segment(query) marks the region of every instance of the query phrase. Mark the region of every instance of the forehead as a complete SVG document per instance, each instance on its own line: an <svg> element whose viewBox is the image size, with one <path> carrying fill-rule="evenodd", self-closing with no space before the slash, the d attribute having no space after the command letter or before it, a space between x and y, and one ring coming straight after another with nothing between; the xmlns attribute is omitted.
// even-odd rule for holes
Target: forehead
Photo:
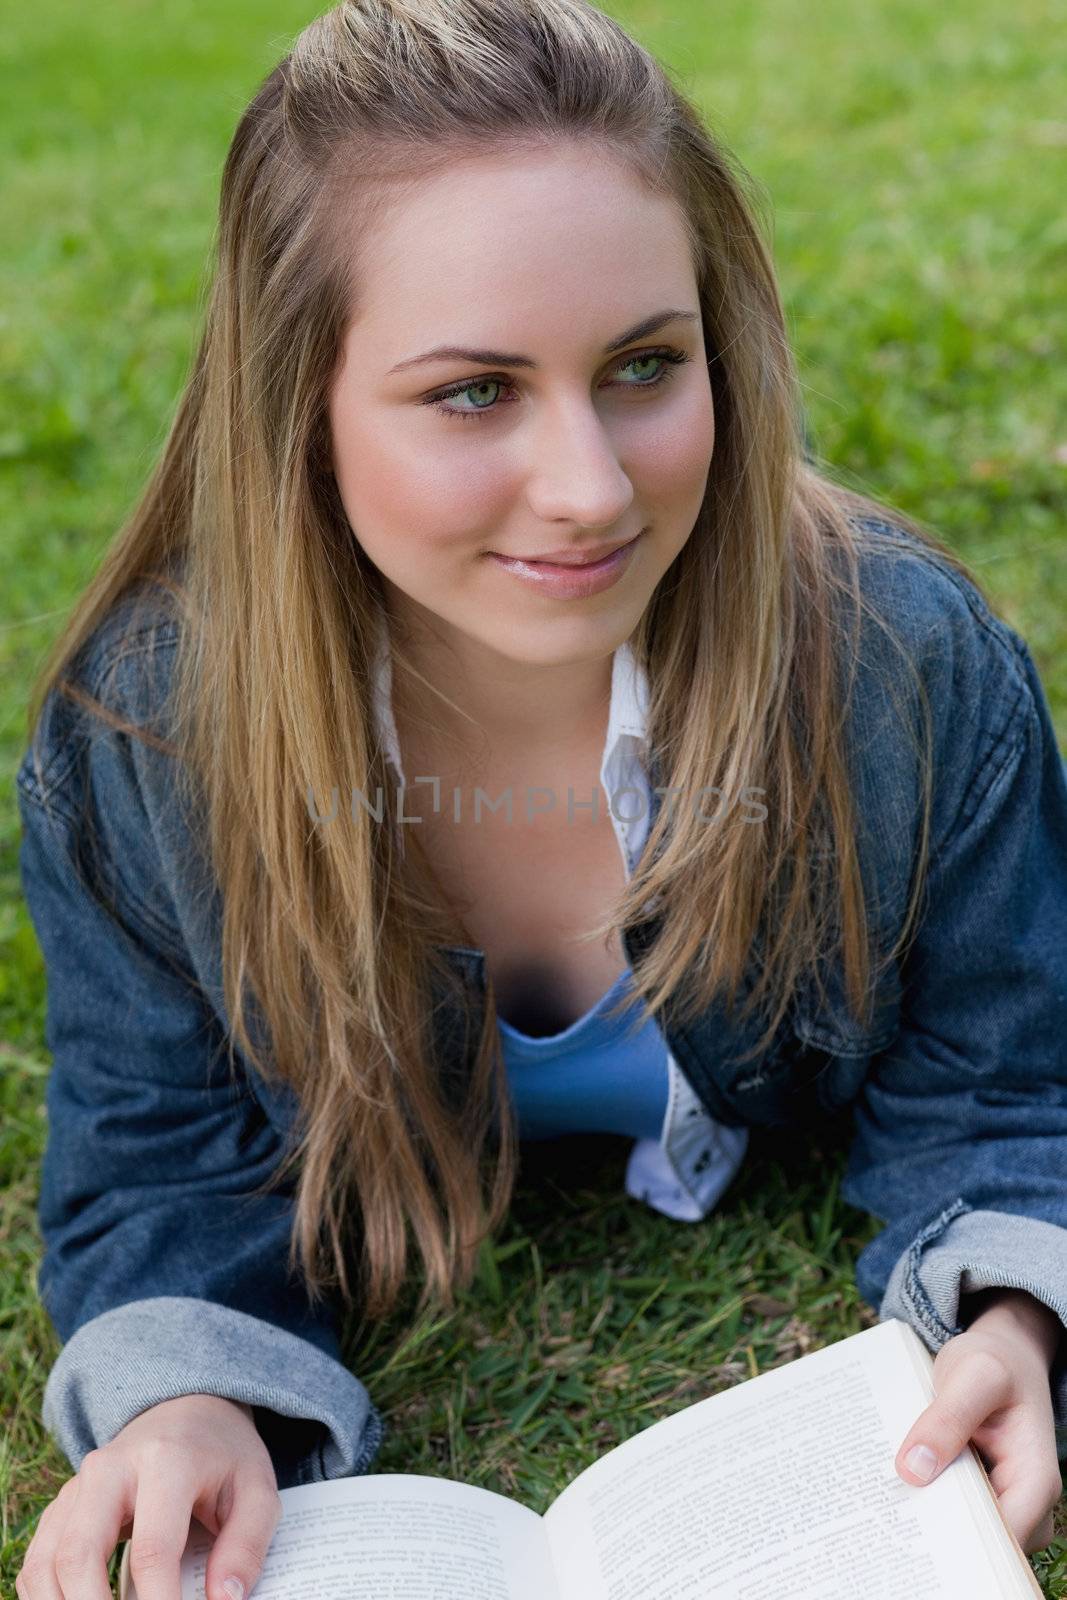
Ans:
<svg viewBox="0 0 1067 1600"><path fill-rule="evenodd" d="M592 335L615 331L658 305L693 301L693 275L683 214L674 198L651 192L637 173L600 147L562 145L515 154L465 160L404 189L377 216L359 246L359 315L350 333L374 338L395 331L404 347L389 347L396 360L440 336L489 336L486 318L520 317L532 334L548 312L571 328L589 324Z"/></svg>

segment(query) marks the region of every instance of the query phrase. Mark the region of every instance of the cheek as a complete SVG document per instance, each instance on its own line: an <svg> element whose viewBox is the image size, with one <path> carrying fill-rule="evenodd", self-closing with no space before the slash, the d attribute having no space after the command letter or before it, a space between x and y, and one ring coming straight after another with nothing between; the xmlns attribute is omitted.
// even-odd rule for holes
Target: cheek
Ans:
<svg viewBox="0 0 1067 1600"><path fill-rule="evenodd" d="M480 461L476 452L426 448L426 429L413 428L389 411L378 421L347 421L340 409L335 415L333 454L339 492L350 524L372 560L391 573L416 567L428 558L446 555L478 538L478 529L498 524L508 491L488 452Z"/></svg>
<svg viewBox="0 0 1067 1600"><path fill-rule="evenodd" d="M641 489L651 503L683 509L698 508L705 489L714 447L714 418L710 387L706 385L677 406L664 408L659 424L643 433L641 448Z"/></svg>

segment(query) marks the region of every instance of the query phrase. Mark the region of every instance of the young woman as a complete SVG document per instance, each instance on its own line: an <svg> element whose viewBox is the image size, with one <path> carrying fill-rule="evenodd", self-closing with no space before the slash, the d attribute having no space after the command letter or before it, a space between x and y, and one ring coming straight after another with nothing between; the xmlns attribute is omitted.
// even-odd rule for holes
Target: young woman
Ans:
<svg viewBox="0 0 1067 1600"><path fill-rule="evenodd" d="M735 168L653 58L585 0L352 0L308 26L241 117L222 177L218 270L198 358L157 470L45 666L19 777L23 884L48 967L49 1139L43 1174L41 1296L65 1345L47 1383L44 1418L76 1470L41 1518L18 1583L20 1600L105 1600L107 1558L127 1535L141 1600L177 1600L177 1561L192 1512L216 1533L208 1600L248 1594L278 1519L277 1487L370 1469L382 1426L364 1386L340 1362L337 1317L350 1304L379 1317L416 1272L426 1303L470 1282L480 1242L506 1212L520 1140L585 1129L630 1135L629 1193L679 1220L706 1216L742 1162L749 1128L856 1110L845 1196L887 1223L857 1264L859 1287L881 1316L908 1319L935 1355L936 1398L903 1439L896 1470L917 1486L975 1441L1020 1541L1045 1544L1060 1487L1055 1427L1067 1417L1067 779L1031 654L937 537L832 482L804 453L797 385L772 266Z"/></svg>

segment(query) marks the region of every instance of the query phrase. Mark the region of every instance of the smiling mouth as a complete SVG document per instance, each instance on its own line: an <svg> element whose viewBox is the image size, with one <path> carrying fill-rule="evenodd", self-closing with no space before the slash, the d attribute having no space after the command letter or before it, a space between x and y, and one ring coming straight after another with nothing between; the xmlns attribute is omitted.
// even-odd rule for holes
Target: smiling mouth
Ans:
<svg viewBox="0 0 1067 1600"><path fill-rule="evenodd" d="M604 547L595 552L587 554L572 553L539 557L523 556L514 556L501 552L490 552L507 561L521 562L527 565L562 567L576 570L601 564L635 541L641 535L635 535L631 539L612 546Z"/></svg>

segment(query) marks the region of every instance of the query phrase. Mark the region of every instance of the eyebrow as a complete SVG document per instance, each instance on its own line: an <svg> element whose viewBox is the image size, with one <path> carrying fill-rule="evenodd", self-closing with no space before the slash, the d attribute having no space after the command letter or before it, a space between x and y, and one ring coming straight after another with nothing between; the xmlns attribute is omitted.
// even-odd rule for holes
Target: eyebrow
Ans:
<svg viewBox="0 0 1067 1600"><path fill-rule="evenodd" d="M445 359L469 361L479 365L496 365L537 370L537 363L526 355L460 346L444 345L405 360L389 369L388 375L422 364ZM665 325L675 320L699 321L697 314L690 311L668 308L646 317L613 340L605 347L604 354L608 355L636 340L656 332Z"/></svg>

